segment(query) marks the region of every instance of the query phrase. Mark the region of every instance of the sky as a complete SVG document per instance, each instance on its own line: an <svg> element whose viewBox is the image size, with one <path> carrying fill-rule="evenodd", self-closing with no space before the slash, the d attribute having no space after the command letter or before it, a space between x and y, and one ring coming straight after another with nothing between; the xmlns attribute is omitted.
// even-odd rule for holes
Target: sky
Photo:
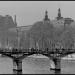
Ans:
<svg viewBox="0 0 75 75"><path fill-rule="evenodd" d="M36 22L38 21L42 21L44 18L45 12L47 9L49 17L52 21L55 17L57 17L58 10L59 6L61 9L61 13L63 17L69 17L75 20L75 1L0 1L0 15L4 15L2 16L8 15L12 16L14 20L14 15L16 15L16 18L18 26L21 26L32 25Z"/></svg>

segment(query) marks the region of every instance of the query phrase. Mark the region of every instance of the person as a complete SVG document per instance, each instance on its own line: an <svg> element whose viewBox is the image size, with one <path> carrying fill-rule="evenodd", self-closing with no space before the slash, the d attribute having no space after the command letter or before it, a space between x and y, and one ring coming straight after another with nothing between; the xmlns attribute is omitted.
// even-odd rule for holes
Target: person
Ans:
<svg viewBox="0 0 75 75"><path fill-rule="evenodd" d="M33 46L31 49L31 52L35 51L34 50Z"/></svg>
<svg viewBox="0 0 75 75"><path fill-rule="evenodd" d="M48 49L47 47L47 51L48 53Z"/></svg>

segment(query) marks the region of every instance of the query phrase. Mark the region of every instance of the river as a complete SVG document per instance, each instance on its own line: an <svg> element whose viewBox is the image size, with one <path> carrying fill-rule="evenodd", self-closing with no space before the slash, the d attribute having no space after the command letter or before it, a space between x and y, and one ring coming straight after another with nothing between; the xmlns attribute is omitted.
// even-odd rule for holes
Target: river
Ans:
<svg viewBox="0 0 75 75"><path fill-rule="evenodd" d="M50 61L52 61L47 58L36 58L32 57L28 57L24 59L23 58L22 64L23 74L54 74L54 71L51 71L50 68ZM12 59L11 59L7 57L0 57L0 74L12 74L13 72L12 68L13 70L13 64ZM61 74L75 74L75 61L74 60L70 61L72 60L61 60Z"/></svg>

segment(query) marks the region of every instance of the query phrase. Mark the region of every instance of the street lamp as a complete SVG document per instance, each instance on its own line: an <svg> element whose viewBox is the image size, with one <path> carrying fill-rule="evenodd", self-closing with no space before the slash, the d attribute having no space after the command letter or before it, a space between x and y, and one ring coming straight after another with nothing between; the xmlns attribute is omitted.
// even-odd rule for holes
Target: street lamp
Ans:
<svg viewBox="0 0 75 75"><path fill-rule="evenodd" d="M7 40L6 38L7 42L6 48L7 47L8 49L9 45L8 34L8 30L7 32Z"/></svg>

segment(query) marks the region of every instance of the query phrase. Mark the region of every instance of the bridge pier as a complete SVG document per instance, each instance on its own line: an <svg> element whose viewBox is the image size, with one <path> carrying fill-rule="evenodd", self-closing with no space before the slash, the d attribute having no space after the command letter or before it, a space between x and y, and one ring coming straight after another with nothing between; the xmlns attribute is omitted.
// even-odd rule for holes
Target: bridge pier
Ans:
<svg viewBox="0 0 75 75"><path fill-rule="evenodd" d="M61 59L59 58L55 58L53 59L55 66L55 74L57 74L61 72Z"/></svg>
<svg viewBox="0 0 75 75"><path fill-rule="evenodd" d="M15 59L13 59L13 73L16 74L22 74L22 60L17 59L19 60Z"/></svg>
<svg viewBox="0 0 75 75"><path fill-rule="evenodd" d="M61 60L58 58L54 58L56 59L53 59L55 66L55 70L61 71L59 70L61 70Z"/></svg>
<svg viewBox="0 0 75 75"><path fill-rule="evenodd" d="M59 58L53 58L53 63L54 61L55 68L50 68L50 70L54 70L55 72L55 74L60 74L61 72L61 59Z"/></svg>

